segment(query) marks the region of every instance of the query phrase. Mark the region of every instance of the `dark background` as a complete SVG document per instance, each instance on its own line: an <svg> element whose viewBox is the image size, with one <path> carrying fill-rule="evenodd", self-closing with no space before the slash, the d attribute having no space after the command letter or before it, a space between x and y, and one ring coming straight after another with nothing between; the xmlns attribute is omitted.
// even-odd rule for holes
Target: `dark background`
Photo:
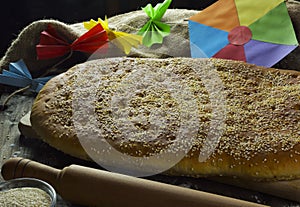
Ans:
<svg viewBox="0 0 300 207"><path fill-rule="evenodd" d="M0 31L0 57L2 57L11 43L17 36L24 27L37 20L44 19L55 19L67 23L76 23L86 21L92 18L95 19L99 17L103 18L106 14L108 17L140 9L150 3L154 6L158 3L165 1L163 0L85 0L7 0L0 8L0 17L2 21L2 27ZM173 0L170 8L182 8L200 10L217 1L215 0Z"/></svg>
<svg viewBox="0 0 300 207"><path fill-rule="evenodd" d="M163 0L131 0L127 1L123 0L51 0L9 0L4 4L2 4L0 11L0 15L2 22L0 36L1 39L0 44L0 57L2 57L11 43L17 36L24 27L37 20L44 19L55 19L67 23L76 23L86 21L92 18L96 19L99 17L104 18L105 14L109 17L115 15L140 9L150 3L154 6L158 3L163 2ZM217 0L173 0L170 8L184 8L200 10L215 2Z"/></svg>

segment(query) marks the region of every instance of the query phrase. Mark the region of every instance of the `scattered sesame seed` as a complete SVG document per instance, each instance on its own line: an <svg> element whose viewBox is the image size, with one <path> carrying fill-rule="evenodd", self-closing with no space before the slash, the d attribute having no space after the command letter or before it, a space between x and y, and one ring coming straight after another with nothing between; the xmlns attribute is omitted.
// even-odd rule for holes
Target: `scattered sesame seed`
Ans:
<svg viewBox="0 0 300 207"><path fill-rule="evenodd" d="M200 151L207 139L214 106L210 99L210 95L201 78L194 70L190 65L190 61L196 61L204 75L213 72L204 60L189 60L173 58L172 60L158 60L128 59L108 60L101 63L92 61L85 66L91 65L87 80L80 82L76 82L77 78L76 67L67 72L68 76L64 76L65 80L64 87L60 87L50 93L52 97L47 103L47 111L52 111L46 123L53 123L53 130L57 125L64 126L66 136L74 136L72 97L72 91L74 86L84 86L88 88L94 84L99 84L96 93L95 110L99 127L105 138L115 145L117 149L125 152L132 151L134 156L149 156L158 152L172 144L183 122L189 118L181 116L189 108L183 108L184 104L180 105L169 89L162 86L173 83L166 82L169 74L178 76L182 85L187 86L193 95L190 99L195 99L197 104L197 118L199 122L199 130L192 147L191 152L188 156L192 156ZM275 153L292 150L299 141L300 113L296 106L300 105L300 78L274 70L264 70L253 67L246 67L242 64L230 65L226 60L210 59L222 81L226 102L222 103L226 108L226 116L223 133L212 156L227 153L236 160L244 159L250 160L258 154ZM142 68L147 69L157 76L155 84L145 76L137 77L133 74ZM181 144L174 152L175 154L189 144L183 139ZM83 91L81 95L83 100L89 96ZM129 125L124 122L125 118L134 124ZM158 114L164 119L157 119ZM275 158L274 163L280 163ZM261 162L268 162L266 158ZM299 155L299 151L293 153ZM135 80L130 78L141 78ZM148 141L151 136L153 140ZM240 165L246 163L241 161ZM105 70L100 68L105 66ZM162 73L164 69L167 73Z"/></svg>

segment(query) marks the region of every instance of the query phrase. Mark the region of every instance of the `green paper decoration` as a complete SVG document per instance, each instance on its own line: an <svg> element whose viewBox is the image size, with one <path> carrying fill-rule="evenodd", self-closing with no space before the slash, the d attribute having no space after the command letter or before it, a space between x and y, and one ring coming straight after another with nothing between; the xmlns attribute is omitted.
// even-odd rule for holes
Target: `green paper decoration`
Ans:
<svg viewBox="0 0 300 207"><path fill-rule="evenodd" d="M170 26L166 24L161 22L161 19L164 15L170 5L172 1L173 0L166 0L162 3L157 4L154 8L153 8L151 4L149 4L145 7L141 9L150 17L150 19L141 29L138 33L138 34L143 36L143 44L148 47L150 47L154 44L159 43L161 44L163 42L163 38L169 35L171 30Z"/></svg>

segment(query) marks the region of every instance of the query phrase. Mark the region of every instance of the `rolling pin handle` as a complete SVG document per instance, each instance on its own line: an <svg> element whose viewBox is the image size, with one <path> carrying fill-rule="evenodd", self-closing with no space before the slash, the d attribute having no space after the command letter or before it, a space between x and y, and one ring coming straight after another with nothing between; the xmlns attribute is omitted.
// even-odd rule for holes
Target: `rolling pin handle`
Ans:
<svg viewBox="0 0 300 207"><path fill-rule="evenodd" d="M57 181L57 177L59 176L60 170L51 167L37 162L31 161L31 160L18 157L14 158L11 158L6 161L3 165L1 171L2 177L6 180L17 178L29 177L43 180L54 186Z"/></svg>

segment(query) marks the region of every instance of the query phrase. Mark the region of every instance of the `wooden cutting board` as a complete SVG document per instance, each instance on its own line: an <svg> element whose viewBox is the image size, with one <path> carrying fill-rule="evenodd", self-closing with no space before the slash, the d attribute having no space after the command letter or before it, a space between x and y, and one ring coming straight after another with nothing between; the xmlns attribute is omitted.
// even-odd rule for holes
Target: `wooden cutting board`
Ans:
<svg viewBox="0 0 300 207"><path fill-rule="evenodd" d="M252 190L275 196L286 199L295 201L300 202L300 179L297 180L283 181L259 182L255 182L246 180L235 179L231 178L220 177L216 178L210 178L210 181L211 180L231 185L237 186L243 188Z"/></svg>
<svg viewBox="0 0 300 207"><path fill-rule="evenodd" d="M271 195L290 200L300 202L300 180L283 181L261 182L256 182L245 180L236 179L223 177L215 177L213 178L209 178L209 180L211 180L230 185L236 186L247 189ZM30 120L30 112L28 112L20 121L18 126L21 133L25 136L33 138L37 138L37 137L36 133L32 130Z"/></svg>

